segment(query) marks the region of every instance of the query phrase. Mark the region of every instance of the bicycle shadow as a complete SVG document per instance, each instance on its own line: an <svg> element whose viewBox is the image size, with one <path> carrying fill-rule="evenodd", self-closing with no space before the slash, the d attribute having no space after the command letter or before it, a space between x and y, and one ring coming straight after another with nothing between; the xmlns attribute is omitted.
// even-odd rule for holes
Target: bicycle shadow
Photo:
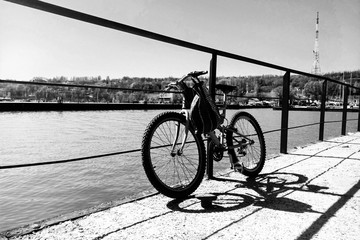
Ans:
<svg viewBox="0 0 360 240"><path fill-rule="evenodd" d="M175 199L169 202L167 206L170 210L192 213L223 212L237 210L252 205L258 207L271 209L275 210L299 213L309 212L320 213L313 210L311 205L295 200L286 197L286 192L300 191L317 192L323 189L327 189L327 187L305 184L307 188L305 190L297 185L303 186L308 179L306 176L294 173L278 172L273 173L262 174L255 178L247 178L245 181L222 177L215 178L216 181L233 182L235 183L234 189L226 192L210 192L205 194L193 195L183 199ZM250 189L254 191L254 194L250 193L245 193L247 194L231 192L239 188ZM278 196L284 192L284 196Z"/></svg>
<svg viewBox="0 0 360 240"><path fill-rule="evenodd" d="M178 211L190 213L202 213L219 212L223 212L230 211L246 207L254 203L253 197L243 194L229 193L223 192L225 193L219 193L213 192L205 195L211 195L207 201L206 196L202 195L203 199L200 201L199 196L195 195L191 195L186 198L180 199L175 199L169 202L167 205L168 208L174 211Z"/></svg>

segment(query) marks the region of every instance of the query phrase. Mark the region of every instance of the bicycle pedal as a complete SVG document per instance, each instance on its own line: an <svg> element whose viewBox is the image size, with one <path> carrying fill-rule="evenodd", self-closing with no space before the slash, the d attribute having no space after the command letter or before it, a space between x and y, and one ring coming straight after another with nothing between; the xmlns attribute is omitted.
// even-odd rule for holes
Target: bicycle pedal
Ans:
<svg viewBox="0 0 360 240"><path fill-rule="evenodd" d="M237 162L233 164L233 168L234 170L239 172L242 173L243 172L243 168L244 168L242 164L238 162Z"/></svg>
<svg viewBox="0 0 360 240"><path fill-rule="evenodd" d="M241 152L240 154L239 152L239 157L245 157L246 156L246 152Z"/></svg>

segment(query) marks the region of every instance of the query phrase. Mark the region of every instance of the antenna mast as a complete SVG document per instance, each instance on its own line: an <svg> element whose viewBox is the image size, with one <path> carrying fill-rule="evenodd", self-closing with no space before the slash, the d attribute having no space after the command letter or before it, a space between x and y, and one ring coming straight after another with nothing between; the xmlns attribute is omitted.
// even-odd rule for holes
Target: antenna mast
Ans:
<svg viewBox="0 0 360 240"><path fill-rule="evenodd" d="M314 56L314 62L313 64L311 73L316 74L320 74L321 72L320 68L319 55L319 20L319 12L317 12L316 26L316 30L315 43L313 52Z"/></svg>

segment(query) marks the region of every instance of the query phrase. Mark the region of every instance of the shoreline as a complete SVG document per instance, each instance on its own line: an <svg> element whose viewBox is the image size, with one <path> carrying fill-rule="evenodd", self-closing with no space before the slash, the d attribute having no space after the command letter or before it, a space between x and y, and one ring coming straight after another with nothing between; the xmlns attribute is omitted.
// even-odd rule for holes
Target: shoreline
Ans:
<svg viewBox="0 0 360 240"><path fill-rule="evenodd" d="M0 112L26 111L87 111L110 110L146 110L177 109L181 109L181 104L172 104L138 103L57 103L53 102L45 103L23 102L2 102L0 105ZM261 108L269 108L271 107L255 106L246 106L232 105L228 105L227 109L238 109Z"/></svg>
<svg viewBox="0 0 360 240"><path fill-rule="evenodd" d="M321 108L315 108L293 107L289 107L289 111L321 111ZM325 108L325 111L328 112L343 112L343 108ZM359 109L357 108L347 108L347 112L359 112ZM273 107L273 110L277 111L281 111L282 109L282 107Z"/></svg>

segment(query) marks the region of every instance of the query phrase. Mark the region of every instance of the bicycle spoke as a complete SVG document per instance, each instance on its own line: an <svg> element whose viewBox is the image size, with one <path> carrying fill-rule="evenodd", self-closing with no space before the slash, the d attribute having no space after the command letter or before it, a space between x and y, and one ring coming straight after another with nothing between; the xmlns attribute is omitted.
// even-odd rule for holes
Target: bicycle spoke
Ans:
<svg viewBox="0 0 360 240"><path fill-rule="evenodd" d="M183 173L184 177L185 179L186 177L187 182L190 182L190 177L188 177L192 175L189 175L190 171L189 170L184 164L182 158L178 163L182 166L181 169Z"/></svg>

